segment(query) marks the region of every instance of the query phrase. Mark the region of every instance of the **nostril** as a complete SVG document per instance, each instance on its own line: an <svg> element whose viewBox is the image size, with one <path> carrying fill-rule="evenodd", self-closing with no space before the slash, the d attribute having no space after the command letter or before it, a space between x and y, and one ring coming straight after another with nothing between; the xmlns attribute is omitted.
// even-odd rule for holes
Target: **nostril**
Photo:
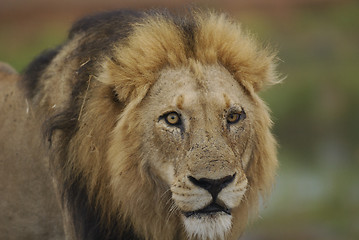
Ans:
<svg viewBox="0 0 359 240"><path fill-rule="evenodd" d="M188 177L191 182L195 185L207 190L210 189L213 185L213 181L212 179L202 178L201 178L198 180L195 178L191 176Z"/></svg>
<svg viewBox="0 0 359 240"><path fill-rule="evenodd" d="M207 190L212 196L214 200L216 199L219 192L233 181L236 175L237 174L233 174L219 179L215 179L203 178L197 179L191 176L188 176L188 179L195 185L202 188Z"/></svg>
<svg viewBox="0 0 359 240"><path fill-rule="evenodd" d="M227 176L223 178L219 180L221 180L221 184L222 188L224 188L232 182L233 182L234 178L235 180L236 172L235 174L228 176Z"/></svg>

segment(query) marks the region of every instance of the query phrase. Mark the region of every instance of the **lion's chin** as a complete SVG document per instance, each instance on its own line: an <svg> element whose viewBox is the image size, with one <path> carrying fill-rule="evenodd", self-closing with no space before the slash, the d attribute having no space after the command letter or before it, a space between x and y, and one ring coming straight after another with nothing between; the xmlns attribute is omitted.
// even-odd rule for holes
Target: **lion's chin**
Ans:
<svg viewBox="0 0 359 240"><path fill-rule="evenodd" d="M195 238L193 239L206 239L211 240L220 239L224 239L227 234L230 230L232 226L232 217L230 214L223 212L213 212L215 213L201 214L194 214L188 217L182 215L185 228L189 239Z"/></svg>

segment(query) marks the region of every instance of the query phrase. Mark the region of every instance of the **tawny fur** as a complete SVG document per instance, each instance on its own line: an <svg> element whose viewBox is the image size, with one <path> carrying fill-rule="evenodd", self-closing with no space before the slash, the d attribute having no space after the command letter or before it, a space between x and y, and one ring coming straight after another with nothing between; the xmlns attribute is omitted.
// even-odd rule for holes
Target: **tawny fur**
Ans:
<svg viewBox="0 0 359 240"><path fill-rule="evenodd" d="M257 94L263 87L278 82L275 70L275 55L268 50L260 48L254 39L242 31L238 24L222 14L195 11L181 21L167 14L155 13L125 16L126 30L107 50L98 47L103 36L81 22L71 31L69 39L54 55L41 73L37 77L36 88L31 89L23 79L20 89L26 93L29 106L33 111L34 119L24 120L40 123L45 133L45 143L37 160L49 158L50 171L61 207L67 239L127 239L168 239L207 238L213 240L218 238L237 239L244 230L250 210L256 212L259 196L266 198L272 187L277 166L276 143L270 131L271 123L267 107ZM209 201L205 190L198 189L189 183L186 174L221 177L236 171L235 182L222 192L218 197L233 207L231 217L223 221L223 228L207 236L186 233L182 212L198 210L193 204L186 205L173 191L190 191L201 196L198 208ZM236 128L241 137L219 127L221 122L216 120L208 121L201 116L196 115L202 111L213 119L224 114L215 109L228 109L241 102L249 118ZM185 135L192 139L181 138L180 129L166 127L159 114L155 119L152 114L157 111L179 109L185 113L193 105L197 122L187 126ZM205 154L196 149L191 154L195 141L210 154ZM3 73L0 84L5 84L10 73ZM207 164L215 155L218 162L211 167ZM205 131L208 141L198 140ZM202 130L198 125L201 121L207 124ZM1 114L1 120L14 117ZM199 154L204 160L198 161L194 154ZM97 44L98 49L92 50L91 44ZM1 154L5 160L10 154ZM9 148L3 151L16 151ZM195 99L194 105L189 99ZM171 133L171 141L167 138ZM92 232L87 231L93 226Z"/></svg>

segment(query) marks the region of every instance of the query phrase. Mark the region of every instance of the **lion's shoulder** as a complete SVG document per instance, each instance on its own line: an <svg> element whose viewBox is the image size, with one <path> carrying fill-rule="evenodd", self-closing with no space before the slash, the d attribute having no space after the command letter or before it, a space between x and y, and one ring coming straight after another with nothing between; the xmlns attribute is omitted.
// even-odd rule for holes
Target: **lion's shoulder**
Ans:
<svg viewBox="0 0 359 240"><path fill-rule="evenodd" d="M50 235L63 236L62 222L60 208L57 203L55 192L53 188L51 176L48 171L48 166L43 162L45 154L42 145L42 140L41 127L39 122L35 117L34 111L19 84L21 77L10 65L4 63L0 63L0 171L0 193L1 197L0 212L0 239L28 239L34 237L38 239L44 231Z"/></svg>

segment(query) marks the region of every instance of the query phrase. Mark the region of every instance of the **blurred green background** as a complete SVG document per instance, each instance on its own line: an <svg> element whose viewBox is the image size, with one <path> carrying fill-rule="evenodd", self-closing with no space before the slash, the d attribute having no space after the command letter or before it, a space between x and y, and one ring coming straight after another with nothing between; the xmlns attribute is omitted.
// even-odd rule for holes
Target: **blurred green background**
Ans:
<svg viewBox="0 0 359 240"><path fill-rule="evenodd" d="M194 2L198 5L228 12L242 23L243 27L255 33L258 39L273 46L279 51L279 70L286 78L283 83L272 87L261 94L271 108L274 122L274 132L280 144L279 154L280 166L276 184L270 200L264 205L259 218L250 225L243 239L248 240L300 240L352 240L359 239L359 5L358 1L318 0L255 0L250 1L214 0ZM72 22L84 15L100 11L119 8L129 8L142 9L152 7L182 8L193 1L141 0L143 1L85 0L72 1L66 0L60 2L40 0L26 1L0 0L0 61L8 62L21 72L30 61L44 49L55 46L63 41Z"/></svg>

